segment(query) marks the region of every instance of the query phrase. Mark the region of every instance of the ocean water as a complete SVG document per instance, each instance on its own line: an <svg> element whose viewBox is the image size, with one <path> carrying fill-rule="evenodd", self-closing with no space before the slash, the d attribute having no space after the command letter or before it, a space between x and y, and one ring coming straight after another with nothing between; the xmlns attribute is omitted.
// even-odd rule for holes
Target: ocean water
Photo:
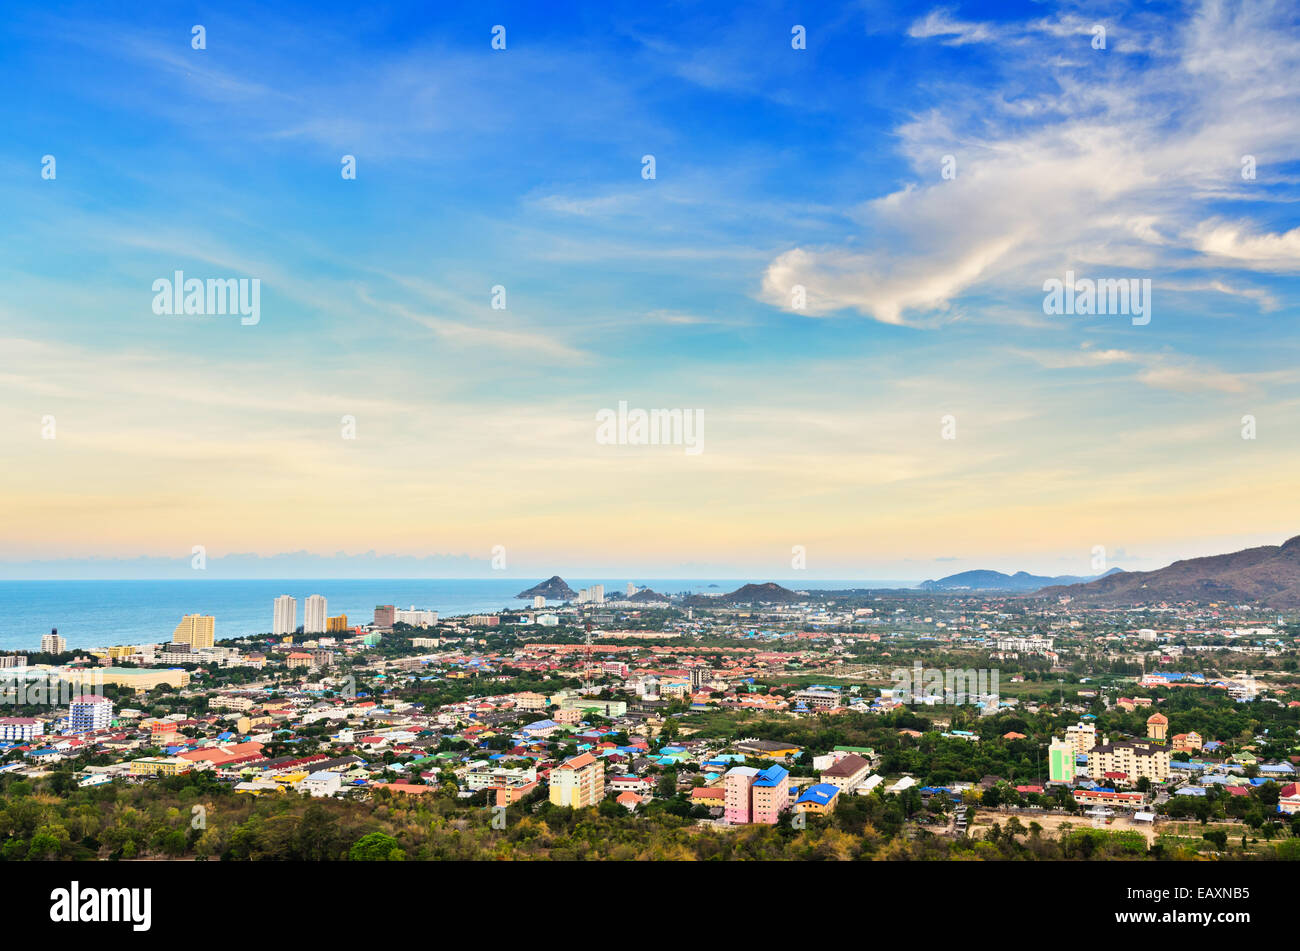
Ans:
<svg viewBox="0 0 1300 951"><path fill-rule="evenodd" d="M168 640L184 614L214 615L217 639L270 633L274 598L286 594L297 598L297 624L302 625L304 600L315 593L326 597L329 615L346 614L350 623L369 623L378 603L435 610L443 617L496 611L508 607L531 607L531 602L513 596L545 579L515 578L475 579L176 580L0 581L0 649L38 651L41 637L55 627L71 647L93 647ZM745 582L733 579L699 580L650 579L640 583L662 593L728 591ZM897 583L862 581L819 581L800 579L780 582L788 587L832 589L892 586ZM623 593L628 579L564 579L575 590L604 583L607 598Z"/></svg>

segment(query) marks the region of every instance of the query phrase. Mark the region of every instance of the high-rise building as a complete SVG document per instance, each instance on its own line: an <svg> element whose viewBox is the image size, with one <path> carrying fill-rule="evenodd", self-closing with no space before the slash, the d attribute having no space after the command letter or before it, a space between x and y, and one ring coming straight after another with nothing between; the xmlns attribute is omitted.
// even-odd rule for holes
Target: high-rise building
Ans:
<svg viewBox="0 0 1300 951"><path fill-rule="evenodd" d="M66 639L57 634L57 628L52 628L50 634L42 636L40 649L41 653L61 654L66 652Z"/></svg>
<svg viewBox="0 0 1300 951"><path fill-rule="evenodd" d="M214 646L214 634L215 620L214 616L195 615L185 615L173 632L172 642L189 644L194 648L209 648Z"/></svg>
<svg viewBox="0 0 1300 951"><path fill-rule="evenodd" d="M1049 778L1050 782L1071 783L1074 779L1077 754L1073 740L1069 738L1053 738L1049 748Z"/></svg>
<svg viewBox="0 0 1300 951"><path fill-rule="evenodd" d="M345 613L340 615L327 618L327 633L340 633L345 632L348 628L348 619Z"/></svg>
<svg viewBox="0 0 1300 951"><path fill-rule="evenodd" d="M303 628L304 634L318 634L327 632L327 599L320 595L310 595L304 603L304 619Z"/></svg>
<svg viewBox="0 0 1300 951"><path fill-rule="evenodd" d="M597 603L603 603L605 599L604 585L593 585L590 590L591 592L591 600Z"/></svg>
<svg viewBox="0 0 1300 951"><path fill-rule="evenodd" d="M73 699L69 708L69 727L74 732L86 732L109 728L112 724L113 704L107 697L95 695L82 695Z"/></svg>
<svg viewBox="0 0 1300 951"><path fill-rule="evenodd" d="M296 599L288 595L278 596L274 601L273 622L272 636L293 635L297 628L296 618Z"/></svg>
<svg viewBox="0 0 1300 951"><path fill-rule="evenodd" d="M549 781L549 800L553 805L580 808L598 805L604 797L604 764L590 753L586 752L567 760L552 770Z"/></svg>
<svg viewBox="0 0 1300 951"><path fill-rule="evenodd" d="M635 583L629 581L626 585L626 594L629 598L636 593L636 587Z"/></svg>
<svg viewBox="0 0 1300 951"><path fill-rule="evenodd" d="M377 605L374 610L373 626L382 629L391 629L395 621L395 607L392 605Z"/></svg>
<svg viewBox="0 0 1300 951"><path fill-rule="evenodd" d="M546 599L543 595L538 595L533 597L533 609L544 609L546 605Z"/></svg>

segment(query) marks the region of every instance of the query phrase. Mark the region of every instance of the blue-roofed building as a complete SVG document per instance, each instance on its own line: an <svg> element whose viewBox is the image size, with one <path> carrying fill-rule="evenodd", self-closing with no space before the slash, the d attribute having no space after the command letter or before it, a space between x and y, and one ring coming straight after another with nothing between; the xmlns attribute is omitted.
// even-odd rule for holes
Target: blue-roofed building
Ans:
<svg viewBox="0 0 1300 951"><path fill-rule="evenodd" d="M826 783L819 783L808 787L796 801L795 806L796 811L823 815L832 811L840 791L839 787Z"/></svg>

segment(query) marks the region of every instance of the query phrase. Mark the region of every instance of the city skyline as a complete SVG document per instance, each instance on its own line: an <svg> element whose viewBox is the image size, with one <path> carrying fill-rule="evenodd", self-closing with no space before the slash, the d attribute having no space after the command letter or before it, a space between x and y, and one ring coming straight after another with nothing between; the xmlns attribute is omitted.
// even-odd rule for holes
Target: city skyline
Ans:
<svg viewBox="0 0 1300 951"><path fill-rule="evenodd" d="M1095 546L1128 571L1285 540L1300 522L1292 481L1299 446L1296 305L1300 115L1291 87L1300 59L1296 15L1286 4L916 5L881 3L796 11L775 3L743 16L683 7L673 17L625 3L576 15L506 5L489 13L449 10L416 25L398 10L232 9L163 15L142 26L90 5L16 11L0 46L0 76L43 93L1 103L0 196L13 221L3 247L4 416L6 528L0 535L0 578L131 572L248 552L248 577L271 577L293 551L354 571L391 556L458 577L492 577L492 548L503 545L510 576L926 579L972 568L1088 575ZM260 318L159 315L153 285L174 276L260 282ZM1148 320L1047 313L1044 286L1074 273L1079 280L1151 280ZM600 442L598 415L622 404L701 412L704 449ZM506 26L506 49L492 48L494 25Z"/></svg>

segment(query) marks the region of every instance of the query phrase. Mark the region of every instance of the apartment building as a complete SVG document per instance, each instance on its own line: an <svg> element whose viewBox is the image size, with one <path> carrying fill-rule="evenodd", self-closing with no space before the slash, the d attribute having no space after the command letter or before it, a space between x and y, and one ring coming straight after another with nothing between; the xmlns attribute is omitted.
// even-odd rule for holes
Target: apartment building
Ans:
<svg viewBox="0 0 1300 951"><path fill-rule="evenodd" d="M304 603L304 621L303 628L304 634L318 634L327 632L327 599L320 595L309 595Z"/></svg>
<svg viewBox="0 0 1300 951"><path fill-rule="evenodd" d="M1060 783L1070 783L1074 781L1078 753L1073 739L1068 737L1060 738L1053 737L1049 749L1049 781Z"/></svg>
<svg viewBox="0 0 1300 951"><path fill-rule="evenodd" d="M42 636L40 649L40 653L61 654L66 652L66 639L57 634L57 628L53 628L49 634Z"/></svg>
<svg viewBox="0 0 1300 951"><path fill-rule="evenodd" d="M588 752L571 758L553 769L550 775L549 800L554 805L581 808L597 805L604 798L604 765Z"/></svg>
<svg viewBox="0 0 1300 951"><path fill-rule="evenodd" d="M69 710L69 728L74 732L90 732L111 727L113 715L113 702L106 697L94 695L81 695L72 700Z"/></svg>
<svg viewBox="0 0 1300 951"><path fill-rule="evenodd" d="M1112 744L1108 738L1103 738L1103 742L1088 753L1088 767L1091 778L1097 782L1107 778L1109 774L1122 774L1129 783L1145 777L1153 782L1166 782L1170 777L1170 750L1165 746L1149 740L1116 741Z"/></svg>
<svg viewBox="0 0 1300 951"><path fill-rule="evenodd" d="M34 718L16 717L5 717L0 719L0 741L17 742L27 742L44 734L44 726L42 722Z"/></svg>
<svg viewBox="0 0 1300 951"><path fill-rule="evenodd" d="M724 818L730 824L776 824L781 814L789 808L789 773L784 767L774 764L761 770L750 767L733 767L724 775Z"/></svg>
<svg viewBox="0 0 1300 951"><path fill-rule="evenodd" d="M1066 738L1073 743L1076 754L1087 755L1096 745L1096 728L1094 724L1081 722L1073 726L1068 727L1066 731Z"/></svg>
<svg viewBox="0 0 1300 951"><path fill-rule="evenodd" d="M278 636L292 635L296 632L297 624L296 599L288 595L283 595L274 599L273 606L273 615L272 636Z"/></svg>

